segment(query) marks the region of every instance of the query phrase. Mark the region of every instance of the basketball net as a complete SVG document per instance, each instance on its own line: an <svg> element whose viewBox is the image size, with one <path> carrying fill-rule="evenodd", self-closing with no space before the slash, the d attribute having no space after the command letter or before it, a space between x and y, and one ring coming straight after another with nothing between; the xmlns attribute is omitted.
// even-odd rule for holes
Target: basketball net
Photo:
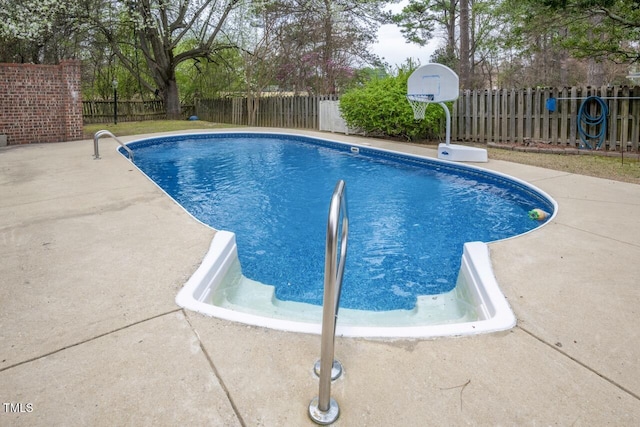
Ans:
<svg viewBox="0 0 640 427"><path fill-rule="evenodd" d="M428 105L433 99L433 95L429 94L414 94L406 96L408 101L412 108L414 113L414 120L423 120L425 116L425 112Z"/></svg>

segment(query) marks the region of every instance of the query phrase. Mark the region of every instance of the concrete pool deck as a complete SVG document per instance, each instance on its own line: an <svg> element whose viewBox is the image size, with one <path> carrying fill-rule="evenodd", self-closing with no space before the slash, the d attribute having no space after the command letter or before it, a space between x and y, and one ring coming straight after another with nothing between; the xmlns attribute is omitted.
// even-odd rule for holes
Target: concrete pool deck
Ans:
<svg viewBox="0 0 640 427"><path fill-rule="evenodd" d="M0 425L133 425L296 426L314 425L307 416L308 403L318 392L318 382L312 371L320 350L320 336L282 332L210 318L177 308L173 298L203 259L215 231L195 221L116 152L113 139L100 140L102 160L93 160L92 140L0 148ZM519 322L513 330L496 334L428 340L376 340L336 338L336 357L342 361L346 373L332 385L332 394L341 407L337 426L513 425L640 425L640 186L499 161L491 160L480 166L524 179L552 195L560 206L554 222L526 236L490 244L494 273ZM376 145L436 157L436 149L335 134L300 132L304 134Z"/></svg>

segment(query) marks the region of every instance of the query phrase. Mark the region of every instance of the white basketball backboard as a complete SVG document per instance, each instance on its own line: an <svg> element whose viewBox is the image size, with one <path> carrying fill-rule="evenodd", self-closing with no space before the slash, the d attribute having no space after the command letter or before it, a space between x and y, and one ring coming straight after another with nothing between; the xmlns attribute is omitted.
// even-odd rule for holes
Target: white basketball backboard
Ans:
<svg viewBox="0 0 640 427"><path fill-rule="evenodd" d="M436 63L429 63L420 67L413 72L408 79L407 96L416 95L419 97L427 97L430 102L444 102L456 100L459 96L459 79L456 73L448 67L444 65Z"/></svg>

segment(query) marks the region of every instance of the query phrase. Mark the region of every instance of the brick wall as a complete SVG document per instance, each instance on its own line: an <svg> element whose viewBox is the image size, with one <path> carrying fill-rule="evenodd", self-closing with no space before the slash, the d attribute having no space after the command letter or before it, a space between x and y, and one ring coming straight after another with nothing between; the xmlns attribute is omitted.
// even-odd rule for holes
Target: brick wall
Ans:
<svg viewBox="0 0 640 427"><path fill-rule="evenodd" d="M0 63L0 135L5 134L9 145L45 142L57 142L81 139L83 135L82 130L82 104L80 88L80 61L63 61L58 65L12 64Z"/></svg>

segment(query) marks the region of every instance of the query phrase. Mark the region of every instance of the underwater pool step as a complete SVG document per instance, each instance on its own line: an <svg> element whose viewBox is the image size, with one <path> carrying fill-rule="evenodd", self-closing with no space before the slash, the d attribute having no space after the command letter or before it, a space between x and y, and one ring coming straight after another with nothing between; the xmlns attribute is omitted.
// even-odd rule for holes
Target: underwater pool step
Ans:
<svg viewBox="0 0 640 427"><path fill-rule="evenodd" d="M473 321L477 319L477 314L475 308L461 297L455 289L447 293L436 295L419 296L414 308L410 310L368 311L340 308L338 315L338 325L353 326L397 326L434 325ZM275 288L244 277L236 270L226 278L225 283L218 289L210 303L221 308L242 312L249 314L277 319L284 319L316 324L320 324L322 319L322 307L306 303L279 300L275 296Z"/></svg>

